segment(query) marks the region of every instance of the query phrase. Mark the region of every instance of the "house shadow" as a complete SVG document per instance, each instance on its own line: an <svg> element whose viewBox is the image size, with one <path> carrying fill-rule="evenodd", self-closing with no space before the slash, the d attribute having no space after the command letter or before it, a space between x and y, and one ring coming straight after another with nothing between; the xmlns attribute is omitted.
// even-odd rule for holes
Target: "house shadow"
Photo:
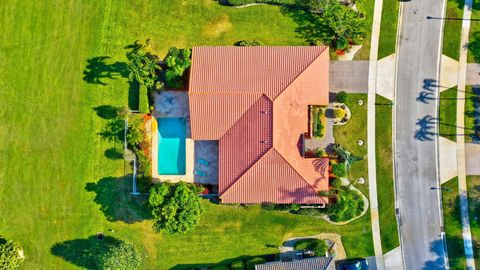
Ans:
<svg viewBox="0 0 480 270"><path fill-rule="evenodd" d="M85 239L77 239L60 242L53 245L50 250L53 255L60 257L66 261L83 268L88 269L99 269L96 263L96 258L106 253L112 247L120 245L123 241L110 236L104 236L103 240L97 240L97 236L91 236Z"/></svg>
<svg viewBox="0 0 480 270"><path fill-rule="evenodd" d="M195 270L199 269L198 270L215 267L216 266L224 266L229 267L232 263L233 262L240 261L244 261L244 262L252 259L261 257L262 258L267 262L272 262L276 260L276 258L280 255L277 253L273 253L275 254L268 254L253 256L255 255L245 255L236 257L223 260L217 263L209 263L187 264L178 264L175 266L170 268L170 270L181 270L186 269L190 270L194 269ZM276 248L276 246L267 244L266 247L272 246L272 248Z"/></svg>
<svg viewBox="0 0 480 270"><path fill-rule="evenodd" d="M100 209L104 214L108 221L114 222L121 221L130 224L152 218L151 214L146 204L146 197L131 195L132 189L132 175L127 175L124 177L105 177L96 182L87 183L85 189L90 192L94 192L96 195L93 201L99 205L100 205Z"/></svg>

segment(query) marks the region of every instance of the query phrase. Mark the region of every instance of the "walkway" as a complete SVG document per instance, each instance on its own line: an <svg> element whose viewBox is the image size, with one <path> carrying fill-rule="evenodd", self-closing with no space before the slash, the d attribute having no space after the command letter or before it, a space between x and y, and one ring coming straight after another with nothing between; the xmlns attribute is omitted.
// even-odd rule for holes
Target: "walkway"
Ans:
<svg viewBox="0 0 480 270"><path fill-rule="evenodd" d="M458 177L460 201L461 218L462 222L464 246L467 263L467 269L475 269L475 267L469 217L467 191L466 177L465 146L464 136L457 136L457 153ZM465 0L460 46L460 53L458 69L458 77L457 106L457 134L464 132L465 98L465 91L467 67L467 57L468 49L462 44L468 44L470 27L472 0Z"/></svg>
<svg viewBox="0 0 480 270"><path fill-rule="evenodd" d="M376 162L375 143L376 138L375 131L375 104L376 94L377 76L378 50L382 10L383 0L375 0L372 28L372 36L371 40L368 85L368 96L367 127L368 167L368 176L371 216L372 232L375 256L377 269L381 270L385 269L385 265L381 242L379 216L377 194L376 167Z"/></svg>

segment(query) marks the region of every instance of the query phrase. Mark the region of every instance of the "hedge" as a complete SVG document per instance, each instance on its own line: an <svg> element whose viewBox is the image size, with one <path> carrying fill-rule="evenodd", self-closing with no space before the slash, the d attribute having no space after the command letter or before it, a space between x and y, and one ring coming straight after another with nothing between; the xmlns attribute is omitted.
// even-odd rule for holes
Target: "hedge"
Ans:
<svg viewBox="0 0 480 270"><path fill-rule="evenodd" d="M295 4L295 0L225 0L226 3L233 6L240 6L244 5L257 3L274 4L280 4L280 5L284 4L291 5Z"/></svg>
<svg viewBox="0 0 480 270"><path fill-rule="evenodd" d="M148 91L145 85L140 85L139 94L139 109L140 113L147 114L150 112L149 109Z"/></svg>
<svg viewBox="0 0 480 270"><path fill-rule="evenodd" d="M231 266L231 270L245 270L245 265L243 261L235 261L233 262L232 262Z"/></svg>
<svg viewBox="0 0 480 270"><path fill-rule="evenodd" d="M249 270L255 270L255 265L260 264L262 264L266 262L267 261L263 258L259 257L256 257L247 261L246 262L246 269Z"/></svg>

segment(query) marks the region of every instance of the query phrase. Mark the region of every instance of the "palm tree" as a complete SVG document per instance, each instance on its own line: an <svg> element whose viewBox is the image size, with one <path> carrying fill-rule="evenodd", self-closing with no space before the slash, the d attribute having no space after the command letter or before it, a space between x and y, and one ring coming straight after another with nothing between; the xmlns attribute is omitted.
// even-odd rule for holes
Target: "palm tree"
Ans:
<svg viewBox="0 0 480 270"><path fill-rule="evenodd" d="M345 164L347 171L349 171L352 164L363 159L362 157L359 157L352 154L347 150L340 145L339 144L335 144L332 146L332 150L339 156L339 161Z"/></svg>

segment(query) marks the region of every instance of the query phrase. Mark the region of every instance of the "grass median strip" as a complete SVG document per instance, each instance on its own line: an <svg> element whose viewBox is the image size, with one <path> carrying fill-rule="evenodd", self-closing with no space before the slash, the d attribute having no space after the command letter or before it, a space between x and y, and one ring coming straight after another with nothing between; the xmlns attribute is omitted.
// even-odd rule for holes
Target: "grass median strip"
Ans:
<svg viewBox="0 0 480 270"><path fill-rule="evenodd" d="M457 89L458 88L454 87L440 93L439 110L439 130L440 136L444 137L453 141L456 141L456 132L457 134L456 127L456 119L457 93Z"/></svg>
<svg viewBox="0 0 480 270"><path fill-rule="evenodd" d="M473 243L474 255L475 265L477 269L480 269L480 211L479 213L480 205L480 176L467 176L467 187L468 195L469 211L470 225Z"/></svg>
<svg viewBox="0 0 480 270"><path fill-rule="evenodd" d="M443 46L442 53L447 56L453 59L458 61L459 59L460 41L460 37L462 29L462 20L445 20L443 42ZM462 18L463 14L463 0L461 3L457 0L447 0L446 18Z"/></svg>
<svg viewBox="0 0 480 270"><path fill-rule="evenodd" d="M398 232L395 213L395 199L394 190L392 140L392 106L388 105L376 105L376 150L376 170L378 202L380 225L380 229L383 253L385 253L399 246ZM376 104L390 104L390 100L378 95L376 95Z"/></svg>
<svg viewBox="0 0 480 270"><path fill-rule="evenodd" d="M396 46L396 39L398 19L399 5L399 1L395 0L384 0L383 5L381 19L380 33L378 53L378 59L385 57L395 52Z"/></svg>

